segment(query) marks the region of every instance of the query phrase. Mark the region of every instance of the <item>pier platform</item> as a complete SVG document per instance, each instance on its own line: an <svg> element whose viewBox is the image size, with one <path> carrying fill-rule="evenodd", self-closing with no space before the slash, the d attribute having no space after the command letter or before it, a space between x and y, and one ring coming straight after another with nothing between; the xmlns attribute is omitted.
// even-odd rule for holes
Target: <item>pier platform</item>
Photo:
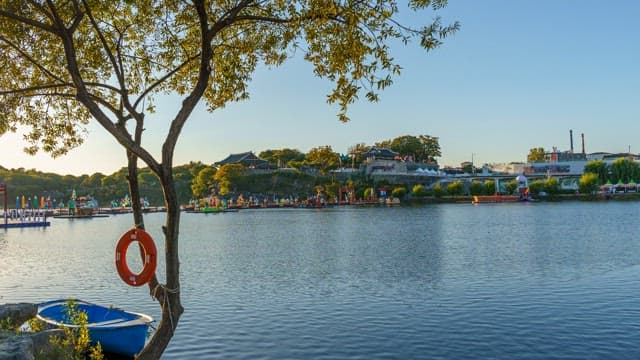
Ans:
<svg viewBox="0 0 640 360"><path fill-rule="evenodd" d="M24 222L11 220L11 221L4 222L0 222L0 229L16 228L37 227L44 227L49 226L51 225L50 221L43 220L41 221L34 221Z"/></svg>
<svg viewBox="0 0 640 360"><path fill-rule="evenodd" d="M42 210L35 209L31 210L20 209L18 210L12 210L2 213L0 211L0 229L35 227L46 227L51 225L50 221L47 221L46 213Z"/></svg>

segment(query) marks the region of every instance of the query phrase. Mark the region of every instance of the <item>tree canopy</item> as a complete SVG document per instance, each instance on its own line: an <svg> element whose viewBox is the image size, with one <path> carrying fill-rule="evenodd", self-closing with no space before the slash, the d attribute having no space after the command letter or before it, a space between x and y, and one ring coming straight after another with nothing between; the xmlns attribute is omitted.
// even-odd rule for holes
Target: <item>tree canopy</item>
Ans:
<svg viewBox="0 0 640 360"><path fill-rule="evenodd" d="M348 150L348 154L350 158L352 167L355 168L359 167L360 164L366 160L364 154L372 148L364 143L357 143L357 144L350 146Z"/></svg>
<svg viewBox="0 0 640 360"><path fill-rule="evenodd" d="M16 130L17 125L22 124L32 128L27 137L31 145L26 151L33 153L40 149L58 156L83 142L83 127L93 115L121 144L131 147L146 162L154 162L151 155L134 144L123 125L131 118L137 119L154 109L153 94L170 91L189 96L184 100L195 101L203 97L210 111L223 107L229 102L248 98L247 85L257 64L279 65L298 52L314 66L314 74L335 84L326 101L339 104L339 120L347 121L347 109L363 92L368 100L377 101L381 90L392 84L394 76L400 75L401 67L390 54L389 42L395 39L406 43L415 37L427 51L438 47L444 38L459 29L459 24L443 25L439 17L419 29L401 25L398 19L399 8L395 1L362 1L343 3L329 0L317 1L241 1L147 2L115 1L91 3L80 1L51 2L46 5L5 0L0 7L1 42L0 109L4 116L0 131ZM446 5L446 0L411 0L407 3L412 10L439 9ZM174 121L168 129L172 136L179 134L183 120Z"/></svg>
<svg viewBox="0 0 640 360"><path fill-rule="evenodd" d="M228 194L232 190L231 186L239 177L243 175L246 169L243 165L239 164L226 164L222 166L215 172L214 179L218 186L219 194L224 195Z"/></svg>
<svg viewBox="0 0 640 360"><path fill-rule="evenodd" d="M210 195L210 191L214 184L214 177L216 173L217 169L213 166L207 166L201 169L197 175L193 180L191 187L192 192L194 196L198 197L202 197Z"/></svg>
<svg viewBox="0 0 640 360"><path fill-rule="evenodd" d="M607 180L615 183L619 181L626 183L640 179L640 167L637 163L626 158L619 158L608 164L602 160L594 160L590 161L585 165L584 172L595 174L600 184L605 184Z"/></svg>
<svg viewBox="0 0 640 360"><path fill-rule="evenodd" d="M341 159L340 160L340 155L332 150L332 147L327 145L328 146L322 146L316 147L312 149L306 154L304 162L308 165L317 168L321 174L327 174L329 170L335 169L339 167Z"/></svg>
<svg viewBox="0 0 640 360"><path fill-rule="evenodd" d="M591 173L596 174L598 180L600 184L604 184L607 180L609 176L608 175L608 165L602 160L593 160L586 163L584 169L584 173Z"/></svg>
<svg viewBox="0 0 640 360"><path fill-rule="evenodd" d="M527 156L527 162L543 162L545 159L545 153L546 153L543 147L538 147L534 148L531 148L528 155Z"/></svg>
<svg viewBox="0 0 640 360"><path fill-rule="evenodd" d="M260 152L258 156L262 159L269 161L273 165L279 167L288 167L290 162L295 161L303 161L305 154L296 149L285 148L283 149L273 150L271 149Z"/></svg>
<svg viewBox="0 0 640 360"><path fill-rule="evenodd" d="M376 146L389 148L394 151L398 152L402 157L410 156L417 162L436 162L436 157L442 157L438 137L427 135L421 135L417 136L409 135L403 135L390 140L386 140L376 143Z"/></svg>

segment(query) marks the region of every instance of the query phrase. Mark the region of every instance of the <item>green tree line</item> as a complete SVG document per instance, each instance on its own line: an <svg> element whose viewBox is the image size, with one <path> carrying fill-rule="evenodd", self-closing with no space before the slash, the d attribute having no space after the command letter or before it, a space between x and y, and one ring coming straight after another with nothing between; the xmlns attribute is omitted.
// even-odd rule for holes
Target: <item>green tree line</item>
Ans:
<svg viewBox="0 0 640 360"><path fill-rule="evenodd" d="M598 190L599 186L607 183L616 184L620 182L626 184L640 181L640 165L636 162L626 158L619 158L608 164L602 160L594 160L589 162L585 165L584 174L580 180L580 192L585 193L593 192Z"/></svg>
<svg viewBox="0 0 640 360"><path fill-rule="evenodd" d="M128 169L124 168L110 175L99 173L78 176L70 175L61 175L53 173L43 172L33 169L7 169L0 166L0 182L7 184L8 207L15 207L15 197L49 197L58 201L68 201L75 189L77 196L89 195L98 200L100 206L108 207L113 200L122 200L129 192L128 185L126 179ZM186 203L192 196L191 187L194 177L206 166L200 162L191 162L187 164L175 167L174 170L177 192L181 202ZM158 178L147 168L142 168L139 173L139 177L141 193L152 205L157 206L163 205L163 199Z"/></svg>
<svg viewBox="0 0 640 360"><path fill-rule="evenodd" d="M372 146L388 148L398 153L400 157L410 157L417 162L437 163L436 158L442 156L438 137L427 135L403 135L392 139L380 141L370 145L363 143L358 143L349 147L347 155L334 152L330 145L314 147L306 154L296 149L285 148L281 149L270 149L262 151L257 155L262 159L267 160L273 167L289 167L299 169L306 167L314 168L325 174L330 170L341 167L350 168L357 168L366 160L364 154L370 150Z"/></svg>

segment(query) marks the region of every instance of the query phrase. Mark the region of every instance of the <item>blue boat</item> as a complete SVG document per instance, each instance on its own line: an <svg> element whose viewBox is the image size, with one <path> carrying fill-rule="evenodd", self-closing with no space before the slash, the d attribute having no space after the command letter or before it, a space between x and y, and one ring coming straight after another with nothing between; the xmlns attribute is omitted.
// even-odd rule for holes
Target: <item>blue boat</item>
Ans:
<svg viewBox="0 0 640 360"><path fill-rule="evenodd" d="M154 320L149 316L144 314L129 312L111 307L106 307L78 300L71 300L75 306L76 311L86 312L88 319L87 327L92 344L100 343L103 351L132 357L143 349L149 325ZM70 324L67 313L69 308L69 299L61 299L46 302L39 304L37 318L45 322L51 327L77 327L78 325Z"/></svg>

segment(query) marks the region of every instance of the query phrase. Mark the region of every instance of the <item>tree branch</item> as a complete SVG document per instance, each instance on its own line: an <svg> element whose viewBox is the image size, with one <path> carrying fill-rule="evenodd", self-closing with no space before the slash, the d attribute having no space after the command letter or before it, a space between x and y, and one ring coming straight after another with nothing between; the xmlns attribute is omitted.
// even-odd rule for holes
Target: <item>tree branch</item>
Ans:
<svg viewBox="0 0 640 360"><path fill-rule="evenodd" d="M150 86L145 90L143 92L134 103L134 107L137 107L142 100L151 92L158 86L162 84L165 81L183 68L191 62L199 58L201 54L199 53L186 60L181 64L157 80Z"/></svg>
<svg viewBox="0 0 640 360"><path fill-rule="evenodd" d="M23 17L14 13L10 12L0 9L0 16L17 21L24 24L36 27L43 30L47 32L53 33L55 32L55 28L46 24L36 21L32 19Z"/></svg>
<svg viewBox="0 0 640 360"><path fill-rule="evenodd" d="M64 82L61 78L56 76L25 52L14 43L4 36L0 36L0 41L4 42L20 54L24 58L28 60L31 63L37 68L41 70L44 74L59 82L64 83Z"/></svg>
<svg viewBox="0 0 640 360"><path fill-rule="evenodd" d="M91 114L102 127L115 137L115 139L126 148L130 150L146 163L153 171L160 173L161 169L160 165L147 150L134 143L126 130L118 127L111 121L97 104L94 97L90 94L84 81L81 76L74 46L72 32L64 28L61 19L57 18L55 22L58 26L57 33L61 39L65 50L69 73L77 90L76 99L84 105L85 105Z"/></svg>
<svg viewBox="0 0 640 360"><path fill-rule="evenodd" d="M88 18L101 43L103 48L107 55L110 61L121 89L125 89L123 74L122 73L117 65L116 59L107 43L107 42L94 17L90 9L85 0L82 1Z"/></svg>

